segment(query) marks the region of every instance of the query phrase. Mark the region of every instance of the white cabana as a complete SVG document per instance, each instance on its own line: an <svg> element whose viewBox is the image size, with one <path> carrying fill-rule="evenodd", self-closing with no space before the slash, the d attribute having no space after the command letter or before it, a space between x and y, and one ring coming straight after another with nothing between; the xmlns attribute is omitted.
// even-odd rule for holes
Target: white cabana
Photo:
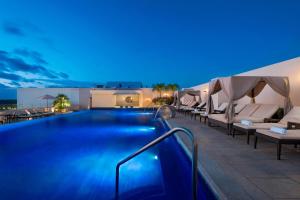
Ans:
<svg viewBox="0 0 300 200"><path fill-rule="evenodd" d="M284 105L284 109L285 113L291 110L292 104L290 98L290 88L289 81L288 77L282 77L260 76L231 76L233 77L228 77L213 79L209 84L209 89L207 103L207 112L212 114L213 110L213 103L211 95L212 95L222 90L229 105L226 111L225 116L229 123L231 123L234 117L235 110L234 106L234 102L240 99L245 96L252 98L252 103L256 102L255 101L255 97L259 95L267 84L276 92L283 96L285 99Z"/></svg>
<svg viewBox="0 0 300 200"><path fill-rule="evenodd" d="M176 102L176 106L180 106L183 102L182 101L183 99L182 98L186 96L188 100L189 99L192 99L189 97L192 97L195 102L198 97L199 104L200 102L201 104L201 92L198 90L187 89L180 91L176 91L174 94L174 102Z"/></svg>

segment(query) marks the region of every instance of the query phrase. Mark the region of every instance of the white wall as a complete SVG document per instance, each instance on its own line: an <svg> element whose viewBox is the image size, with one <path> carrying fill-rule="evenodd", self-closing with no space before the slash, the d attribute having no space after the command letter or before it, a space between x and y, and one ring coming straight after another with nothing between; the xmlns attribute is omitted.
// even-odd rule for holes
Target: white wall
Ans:
<svg viewBox="0 0 300 200"><path fill-rule="evenodd" d="M57 96L59 94L64 94L69 97L71 102L74 109L86 109L88 108L89 100L89 90L91 89L85 88L19 88L17 91L17 98L18 108L29 108L46 107L47 105L47 101L42 99L41 97L45 95ZM48 104L50 108L51 104L52 106L53 100L48 100Z"/></svg>
<svg viewBox="0 0 300 200"><path fill-rule="evenodd" d="M92 99L92 108L103 107L115 107L116 105L116 95L113 94L117 91L111 90L101 90L95 89L90 91Z"/></svg>
<svg viewBox="0 0 300 200"><path fill-rule="evenodd" d="M88 88L80 88L79 91L79 104L82 110L83 109L89 109L90 107L90 96L91 98L90 90L92 89Z"/></svg>
<svg viewBox="0 0 300 200"><path fill-rule="evenodd" d="M207 83L199 85L192 87L191 88L191 89L198 90L199 90L201 95L201 99L202 101L206 101L207 97L209 84Z"/></svg>
<svg viewBox="0 0 300 200"><path fill-rule="evenodd" d="M143 107L148 107L152 104L152 100L155 96L156 97L155 91L154 93L152 89L153 88L143 88L141 89L141 93L140 106Z"/></svg>

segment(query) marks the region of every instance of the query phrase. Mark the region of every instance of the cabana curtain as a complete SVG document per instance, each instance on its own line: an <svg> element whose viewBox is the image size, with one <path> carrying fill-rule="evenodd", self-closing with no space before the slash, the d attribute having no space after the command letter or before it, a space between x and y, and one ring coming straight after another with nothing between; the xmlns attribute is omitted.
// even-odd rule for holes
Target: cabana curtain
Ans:
<svg viewBox="0 0 300 200"><path fill-rule="evenodd" d="M185 105L189 105L190 103L195 102L195 96L189 95L190 94L186 94L180 98L181 103Z"/></svg>
<svg viewBox="0 0 300 200"><path fill-rule="evenodd" d="M212 106L212 102L211 95L218 92L222 89L229 104L227 109L225 115L229 122L232 122L235 113L234 106L234 101L238 100L247 95L251 98L254 103L254 98L260 94L263 89L267 84L275 91L284 97L285 97L284 109L286 113L291 110L292 104L290 98L290 92L289 79L286 77L272 77L244 76L231 76L233 77L220 78L216 80L212 80L209 85L209 86L212 91L209 91L208 105L210 105L210 109L208 111L209 114L213 111Z"/></svg>
<svg viewBox="0 0 300 200"><path fill-rule="evenodd" d="M180 100L183 96L188 95L195 97L198 96L199 98L199 104L201 101L201 94L199 90L181 90L183 91L178 91L174 93L175 95L175 97L174 97L176 101L176 106L180 106L181 104L181 100Z"/></svg>
<svg viewBox="0 0 300 200"><path fill-rule="evenodd" d="M209 86L207 100L206 112L209 113L213 113L214 111L214 106L213 102L212 95L217 93L218 92L222 90L222 87L220 81L221 83L221 79L220 78L218 79L214 79L210 81Z"/></svg>

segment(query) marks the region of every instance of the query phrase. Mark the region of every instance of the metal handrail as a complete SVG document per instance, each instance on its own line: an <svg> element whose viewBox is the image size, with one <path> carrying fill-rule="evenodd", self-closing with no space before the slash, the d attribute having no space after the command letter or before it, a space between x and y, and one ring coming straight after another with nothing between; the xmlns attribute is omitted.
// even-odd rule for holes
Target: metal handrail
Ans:
<svg viewBox="0 0 300 200"><path fill-rule="evenodd" d="M198 154L198 145L194 137L193 133L189 130L185 128L182 128L178 127L172 129L166 133L151 142L144 146L134 153L130 155L124 159L118 162L118 163L116 167L116 173L115 194L115 200L119 200L119 177L120 169L121 165L122 165L145 151L155 145L159 143L165 139L171 136L177 132L184 132L191 140L193 145L192 150L192 192L193 200L197 200L197 195L198 175L197 171L198 167L198 161L197 163Z"/></svg>

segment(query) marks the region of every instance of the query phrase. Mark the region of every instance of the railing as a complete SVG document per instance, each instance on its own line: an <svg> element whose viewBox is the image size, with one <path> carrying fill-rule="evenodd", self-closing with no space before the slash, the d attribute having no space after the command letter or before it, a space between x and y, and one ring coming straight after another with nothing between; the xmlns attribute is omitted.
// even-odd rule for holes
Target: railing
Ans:
<svg viewBox="0 0 300 200"><path fill-rule="evenodd" d="M193 200L197 200L197 190L198 172L197 174L198 164L197 160L198 156L198 146L196 141L192 132L187 129L183 128L174 128L169 131L151 142L146 145L134 153L130 155L124 159L120 161L119 162L116 167L116 173L115 194L115 200L119 200L119 179L120 169L121 165L122 165L150 148L155 145L159 143L165 139L171 136L177 132L184 132L189 137L192 142L193 149L192 150L192 192Z"/></svg>

